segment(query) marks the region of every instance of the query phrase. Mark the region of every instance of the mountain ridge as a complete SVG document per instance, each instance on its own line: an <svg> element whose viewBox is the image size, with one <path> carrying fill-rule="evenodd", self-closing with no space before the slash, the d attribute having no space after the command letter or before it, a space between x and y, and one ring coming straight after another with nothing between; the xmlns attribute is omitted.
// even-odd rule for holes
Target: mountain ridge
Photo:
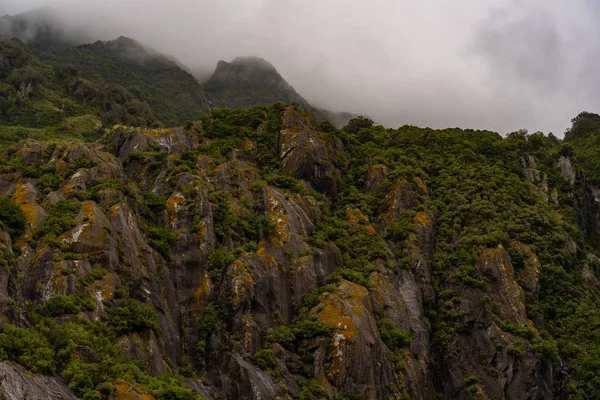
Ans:
<svg viewBox="0 0 600 400"><path fill-rule="evenodd" d="M504 136L492 131L452 128L384 127L365 117L352 117L341 129L322 119L265 59L249 58L217 63L209 89L216 100L249 108L215 108L194 78L169 57L157 54L131 38L62 48L50 39L46 51L18 40L0 40L0 399L36 398L102 400L251 400L274 399L312 400L387 399L600 400L600 115L585 111L574 117L564 138L521 130Z"/></svg>
<svg viewBox="0 0 600 400"><path fill-rule="evenodd" d="M250 107L258 105L268 105L278 102L287 103L296 102L320 119L329 119L339 128L356 114L322 110L311 105L287 83L272 64L257 57L237 57L230 63L219 61L214 71L208 77L206 71L199 74L171 56L166 55L141 44L134 39L122 36L114 40L104 41L94 41L85 35L76 35L59 27L52 9L43 8L16 16L0 17L0 37L8 38L17 37L34 47L39 53L40 57L69 64L82 71L88 79L98 74L108 83L115 83L128 88L136 85L136 71L132 74L119 74L118 70L128 66L113 65L112 72L96 70L97 65L114 63L115 60L106 59L107 52L118 57L118 61L143 67L147 63L151 65L170 67L174 76L184 83L176 89L188 96L184 107L187 111L173 111L179 107L162 103L156 105L154 112L162 123L173 126L191 119L197 119L199 114L209 112L205 101L210 101L215 108L223 108ZM146 85L145 98L151 98L152 76L141 84ZM198 76L196 85L185 78L183 73L189 71ZM176 94L169 90L157 93L175 101ZM94 57L104 57L106 61L90 63L85 60ZM207 92L211 98L205 100L202 92ZM178 115L177 119L171 118L173 114Z"/></svg>

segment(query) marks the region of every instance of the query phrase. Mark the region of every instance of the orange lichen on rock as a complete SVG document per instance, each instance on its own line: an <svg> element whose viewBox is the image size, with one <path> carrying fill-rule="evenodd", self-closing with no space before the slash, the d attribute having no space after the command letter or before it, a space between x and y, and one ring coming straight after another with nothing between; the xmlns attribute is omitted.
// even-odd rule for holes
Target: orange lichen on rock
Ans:
<svg viewBox="0 0 600 400"><path fill-rule="evenodd" d="M337 294L328 293L324 294L319 305L312 312L318 312L318 320L331 329L333 334L331 352L330 356L332 360L331 364L330 371L337 383L341 381L344 368L345 359L352 359L355 348L354 343L358 340L357 336L364 334L358 331L368 324L371 319L369 312L365 305L365 301L368 301L368 292L366 288L346 280L342 280L336 292Z"/></svg>
<svg viewBox="0 0 600 400"><path fill-rule="evenodd" d="M25 184L17 184L15 192L13 196L13 200L19 207L24 214L26 218L28 224L35 226L37 222L39 214L35 205L29 202L29 183Z"/></svg>
<svg viewBox="0 0 600 400"><path fill-rule="evenodd" d="M233 305L239 305L247 299L251 297L253 292L255 283L251 273L248 270L244 261L240 259L236 259L229 268L228 272L231 277L232 283L232 298L231 300Z"/></svg>
<svg viewBox="0 0 600 400"><path fill-rule="evenodd" d="M167 211L169 218L172 222L176 218L176 214L180 212L185 201L185 197L182 193L176 192L171 195L167 201Z"/></svg>
<svg viewBox="0 0 600 400"><path fill-rule="evenodd" d="M428 190L427 186L423 180L419 177L415 177L414 180L415 183L417 187L419 194L423 196L428 196Z"/></svg>
<svg viewBox="0 0 600 400"><path fill-rule="evenodd" d="M504 248L501 244L493 249L485 249L479 254L478 261L478 265L484 273L493 276L495 281L488 289L494 300L498 306L501 317L509 322L533 328L533 323L526 317L525 298L525 294L523 290L515 280L514 273L510 258Z"/></svg>
<svg viewBox="0 0 600 400"><path fill-rule="evenodd" d="M427 228L425 229L431 228L433 224L433 220L430 214L426 212L418 212L415 216L415 225L416 223L417 227Z"/></svg>
<svg viewBox="0 0 600 400"><path fill-rule="evenodd" d="M267 207L266 214L271 221L275 223L275 232L272 236L273 245L283 246L286 242L289 236L289 232L287 228L287 214L280 198L279 199L272 188L268 187L265 190L265 199Z"/></svg>
<svg viewBox="0 0 600 400"><path fill-rule="evenodd" d="M346 216L347 220L352 226L364 229L367 234L373 236L377 234L376 229L369 223L369 218L365 215L359 210L355 208L348 207L346 210Z"/></svg>
<svg viewBox="0 0 600 400"><path fill-rule="evenodd" d="M74 221L75 227L69 231L64 233L56 239L63 244L78 244L77 249L72 249L77 252L90 252L99 250L103 248L104 240L106 236L106 229L110 229L110 225L105 215L95 202L91 201L84 201L81 205L80 211Z"/></svg>
<svg viewBox="0 0 600 400"><path fill-rule="evenodd" d="M197 289L194 292L195 301L198 307L203 307L208 300L212 292L212 288L211 283L206 270L201 272L199 280L197 285Z"/></svg>
<svg viewBox="0 0 600 400"><path fill-rule="evenodd" d="M121 380L115 380L113 384L115 388L115 396L117 400L155 400L154 397L146 394L139 388L125 381Z"/></svg>

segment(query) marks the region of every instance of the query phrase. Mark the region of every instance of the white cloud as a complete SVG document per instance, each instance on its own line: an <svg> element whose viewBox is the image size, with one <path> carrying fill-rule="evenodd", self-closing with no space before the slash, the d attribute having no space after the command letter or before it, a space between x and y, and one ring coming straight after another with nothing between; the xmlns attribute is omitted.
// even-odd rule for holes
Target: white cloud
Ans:
<svg viewBox="0 0 600 400"><path fill-rule="evenodd" d="M598 7L590 0L561 1L557 0L423 0L419 2L390 0L200 0L57 0L51 3L73 24L83 25L101 39L113 39L121 35L130 36L159 50L173 55L189 65L214 66L219 59L229 60L237 56L258 55L272 62L289 82L308 100L326 108L363 113L388 126L411 124L436 127L456 126L491 129L504 133L521 128L550 131L560 135L579 111L600 109L600 101L590 89L600 82L596 60ZM41 4L42 0L5 0L6 12L17 13Z"/></svg>

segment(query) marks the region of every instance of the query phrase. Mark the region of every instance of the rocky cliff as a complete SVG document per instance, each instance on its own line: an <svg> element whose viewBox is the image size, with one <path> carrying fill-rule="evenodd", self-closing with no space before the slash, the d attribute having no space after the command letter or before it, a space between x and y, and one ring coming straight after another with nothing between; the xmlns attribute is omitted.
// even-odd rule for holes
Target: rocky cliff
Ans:
<svg viewBox="0 0 600 400"><path fill-rule="evenodd" d="M589 377L598 331L592 320L600 309L594 254L565 208L568 198L548 195L564 185L577 185L567 161L559 159L543 173L525 146L502 152L496 149L513 142L490 133L454 130L435 131L406 127L395 130L367 126L355 134L337 130L292 107L276 107L218 111L183 129L142 129L116 126L96 142L27 140L7 148L0 157L0 196L17 205L25 220L21 231L10 230L6 222L0 233L0 322L0 383L3 398L102 399L433 399L515 399L596 398L598 386ZM577 319L567 319L566 302ZM545 176L561 170L555 181Z"/></svg>

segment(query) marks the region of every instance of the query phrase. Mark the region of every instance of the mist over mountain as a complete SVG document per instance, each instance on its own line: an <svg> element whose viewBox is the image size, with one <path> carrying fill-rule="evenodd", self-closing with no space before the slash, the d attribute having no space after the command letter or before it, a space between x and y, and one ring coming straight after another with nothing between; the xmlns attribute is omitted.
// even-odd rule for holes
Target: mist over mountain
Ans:
<svg viewBox="0 0 600 400"><path fill-rule="evenodd" d="M214 71L208 75L208 70L199 68L200 76L195 82L188 71L194 71L172 56L163 54L130 38L122 36L112 41L94 41L88 44L76 44L86 36L74 38L73 31L65 30L54 14L54 9L41 8L14 17L6 16L0 19L0 37L10 38L15 37L32 46L42 58L73 67L89 79L99 77L105 82L119 85L136 93L153 108L154 115L163 123L170 126L179 125L188 120L193 120L208 112L210 108L247 108L257 105L269 105L275 103L297 103L320 119L328 119L341 128L354 114L320 110L314 107L291 87L270 63L258 57L237 57L230 63L219 61Z"/></svg>
<svg viewBox="0 0 600 400"><path fill-rule="evenodd" d="M512 0L460 1L451 4L432 1L413 3L378 0L374 3L306 0L302 5L290 1L256 0L245 2L202 0L148 1L140 8L139 2L110 0L103 1L47 0L65 20L64 27L85 27L95 40L113 40L120 36L130 37L175 57L191 68L214 69L219 60L229 61L240 56L258 56L272 63L296 91L316 107L366 114L388 126L411 124L436 127L455 126L492 129L504 134L524 128L534 132L538 130L562 136L571 117L583 109L597 109L600 102L591 90L595 60L598 7L590 0L581 0L567 4L556 0L524 3ZM42 0L4 0L6 11L13 16L48 2Z"/></svg>
<svg viewBox="0 0 600 400"><path fill-rule="evenodd" d="M572 34L594 33L580 11L600 11L589 1L576 2L570 9L552 1L519 3L505 0L407 3L393 2L251 0L144 2L57 1L55 9L38 8L21 14L10 11L35 5L37 0L6 1L11 15L0 18L0 400L46 399L57 400L456 400L600 400L600 115L590 111L567 114L579 104L595 105L594 35L587 49ZM515 126L523 122L553 125L563 118L571 123L563 136L520 129L507 134L468 126ZM413 121L436 125L456 122L468 128L419 128Z"/></svg>
<svg viewBox="0 0 600 400"><path fill-rule="evenodd" d="M58 13L54 8L47 6L34 9L14 16L1 14L0 19L0 37L7 38L18 38L34 47L46 50L66 48L95 40L91 34L84 29L71 26L66 22L65 18Z"/></svg>

